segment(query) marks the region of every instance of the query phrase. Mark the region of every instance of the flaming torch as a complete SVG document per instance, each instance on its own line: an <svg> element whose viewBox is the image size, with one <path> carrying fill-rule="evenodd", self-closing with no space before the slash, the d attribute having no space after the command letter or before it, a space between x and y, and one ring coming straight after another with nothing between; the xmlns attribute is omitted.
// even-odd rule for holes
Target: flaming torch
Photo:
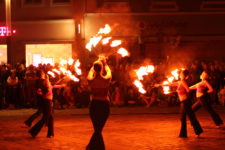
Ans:
<svg viewBox="0 0 225 150"><path fill-rule="evenodd" d="M134 82L134 84L138 89L140 93L145 94L146 92L146 90L145 90L143 85L140 80L141 80L145 79L143 77L144 75L148 75L149 73L153 73L154 71L154 67L153 65L149 65L147 66L142 66L137 70L136 71L136 75L138 79L137 78Z"/></svg>
<svg viewBox="0 0 225 150"><path fill-rule="evenodd" d="M147 93L145 92L147 91L143 88L143 84L138 80L136 80L135 79L134 84L138 89L139 92L143 94Z"/></svg>
<svg viewBox="0 0 225 150"><path fill-rule="evenodd" d="M100 42L101 40L101 44L104 45L109 44L110 42L110 46L110 47L115 48L119 46L121 46L122 42L122 40L115 40L111 41L111 42L109 41L112 40L112 37L108 37L105 35L108 35L111 31L112 30L110 26L107 23L104 28L100 28L100 29L96 35L92 37L86 45L86 49L89 49L87 50L92 51L92 48L97 46ZM129 55L128 51L124 48L119 48L117 52L111 53L114 54L116 53L121 55L122 57L129 56Z"/></svg>
<svg viewBox="0 0 225 150"><path fill-rule="evenodd" d="M125 57L130 55L126 49L124 48L120 48L117 52L119 55L120 53L122 57Z"/></svg>

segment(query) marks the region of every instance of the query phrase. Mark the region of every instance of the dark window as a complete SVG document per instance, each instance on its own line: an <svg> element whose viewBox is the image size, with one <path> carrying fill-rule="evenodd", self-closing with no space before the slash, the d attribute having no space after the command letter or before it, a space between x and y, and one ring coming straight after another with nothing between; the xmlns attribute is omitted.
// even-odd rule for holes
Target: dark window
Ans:
<svg viewBox="0 0 225 150"><path fill-rule="evenodd" d="M71 2L71 0L53 0L53 3L67 3Z"/></svg>
<svg viewBox="0 0 225 150"><path fill-rule="evenodd" d="M42 0L24 0L24 3L27 4L31 4L38 3L36 4L41 3L42 3Z"/></svg>

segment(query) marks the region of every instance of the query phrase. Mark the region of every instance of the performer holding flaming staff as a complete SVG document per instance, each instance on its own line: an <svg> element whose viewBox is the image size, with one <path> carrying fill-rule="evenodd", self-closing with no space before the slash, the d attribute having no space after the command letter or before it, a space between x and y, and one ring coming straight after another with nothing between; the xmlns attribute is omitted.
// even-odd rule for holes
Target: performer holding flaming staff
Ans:
<svg viewBox="0 0 225 150"><path fill-rule="evenodd" d="M199 136L203 131L201 126L196 117L194 112L191 107L192 105L191 101L189 98L189 88L186 81L188 78L189 72L186 70L182 70L182 71L180 74L180 81L173 83L169 84L169 86L177 86L177 91L180 102L180 106L181 122L181 127L179 137L184 138L188 137L187 136L187 129L186 116L187 114L193 127L196 135ZM161 85L164 86L166 85Z"/></svg>
<svg viewBox="0 0 225 150"><path fill-rule="evenodd" d="M86 150L105 150L104 139L103 141L102 132L103 128L106 122L110 112L110 104L108 96L109 88L111 77L111 71L104 58L100 59L93 63L93 65L88 74L87 78L89 82L89 86L91 87L92 95L92 99L90 103L89 110L91 120L94 128L94 132L86 148Z"/></svg>
<svg viewBox="0 0 225 150"><path fill-rule="evenodd" d="M48 128L47 137L50 138L54 137L54 126L53 109L53 94L52 89L55 88L59 88L65 86L63 85L51 85L51 83L48 78L43 79L45 80L41 80L39 91L39 93L41 96L41 101L43 114L42 119L35 124L29 131L32 137L36 137L37 135L40 131L44 125L44 124L48 126Z"/></svg>
<svg viewBox="0 0 225 150"><path fill-rule="evenodd" d="M24 120L24 127L31 127L32 123L37 117L41 115L43 111L42 104L42 95L41 95L42 93L40 88L41 84L47 77L44 72L43 70L38 70L36 74L37 76L37 78L35 82L35 87L37 102L37 107L38 107L36 112L29 117L25 122Z"/></svg>
<svg viewBox="0 0 225 150"><path fill-rule="evenodd" d="M201 81L198 83L190 87L190 89L196 89L196 94L197 100L192 106L193 111L196 111L200 109L202 105L205 109L206 109L212 118L217 127L218 127L223 124L223 122L219 115L217 114L210 104L209 99L209 93L213 92L213 89L209 82L207 80L209 77L208 73L205 71L204 70L200 76Z"/></svg>

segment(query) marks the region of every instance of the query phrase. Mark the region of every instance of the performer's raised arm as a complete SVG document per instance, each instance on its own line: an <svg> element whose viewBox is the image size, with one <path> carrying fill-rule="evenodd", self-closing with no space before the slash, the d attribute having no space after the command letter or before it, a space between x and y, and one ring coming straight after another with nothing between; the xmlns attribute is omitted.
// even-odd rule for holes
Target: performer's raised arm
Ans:
<svg viewBox="0 0 225 150"><path fill-rule="evenodd" d="M95 76L94 66L92 66L88 74L87 78L88 80L92 80L96 77Z"/></svg>

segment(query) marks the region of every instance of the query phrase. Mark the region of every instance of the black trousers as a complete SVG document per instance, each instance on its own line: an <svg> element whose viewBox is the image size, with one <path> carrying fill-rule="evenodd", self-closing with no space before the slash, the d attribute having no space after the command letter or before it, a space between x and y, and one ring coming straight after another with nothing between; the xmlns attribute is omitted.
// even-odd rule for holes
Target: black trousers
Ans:
<svg viewBox="0 0 225 150"><path fill-rule="evenodd" d="M43 99L43 103L42 101L43 107L43 114L42 119L35 124L29 131L29 132L33 137L37 136L37 135L40 131L44 125L47 125L48 129L47 137L52 136L54 136L54 126L53 109L53 104L52 100Z"/></svg>
<svg viewBox="0 0 225 150"><path fill-rule="evenodd" d="M179 136L182 137L187 137L187 129L186 116L188 116L191 123L191 125L192 125L196 135L198 135L202 133L203 132L202 128L195 115L194 110L193 112L191 105L192 107L192 103L190 99L185 99L187 100L182 101L180 105L181 121L181 127Z"/></svg>
<svg viewBox="0 0 225 150"><path fill-rule="evenodd" d="M24 123L28 126L30 127L31 126L33 121L43 113L43 104L42 103L43 99L42 101L42 96L37 94L37 107L38 105L37 111L28 118Z"/></svg>
<svg viewBox="0 0 225 150"><path fill-rule="evenodd" d="M94 128L94 132L91 138L87 147L91 150L105 150L104 139L103 141L102 132L103 128L108 118L110 111L110 106L109 101L105 100L106 101L98 100L92 100L90 103L89 111L91 120Z"/></svg>
<svg viewBox="0 0 225 150"><path fill-rule="evenodd" d="M205 109L206 109L212 118L214 122L216 125L220 125L224 123L223 122L221 118L220 117L212 107L210 104L209 100L208 102L208 96L206 95L204 95L198 98L197 99L197 100L192 106L193 111L196 111L200 109L202 105Z"/></svg>

